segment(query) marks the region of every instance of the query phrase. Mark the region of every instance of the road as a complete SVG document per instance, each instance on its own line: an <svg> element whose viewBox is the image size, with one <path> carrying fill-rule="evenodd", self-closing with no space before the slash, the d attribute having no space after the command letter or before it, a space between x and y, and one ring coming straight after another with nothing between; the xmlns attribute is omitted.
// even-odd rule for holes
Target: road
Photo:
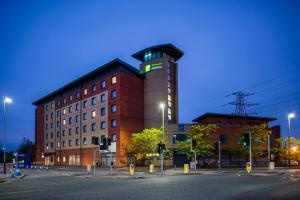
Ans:
<svg viewBox="0 0 300 200"><path fill-rule="evenodd" d="M246 175L240 176L235 173L186 175L168 176L157 176L148 178L132 179L125 178L117 179L110 179L98 177L94 178L89 177L63 176L56 175L46 176L29 176L19 180L7 183L0 184L0 199L32 199L62 199L66 200L71 199L113 199L130 199L134 200L163 199L173 199L171 200L184 199L188 200L197 199L256 199L300 199L300 175L299 171L290 171L289 173L281 175L257 176L252 176Z"/></svg>

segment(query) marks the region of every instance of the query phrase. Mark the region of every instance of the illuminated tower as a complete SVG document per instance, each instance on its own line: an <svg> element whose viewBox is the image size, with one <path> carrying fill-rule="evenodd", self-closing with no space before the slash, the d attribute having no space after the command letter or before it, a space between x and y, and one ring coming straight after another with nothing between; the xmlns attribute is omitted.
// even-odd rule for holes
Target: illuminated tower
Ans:
<svg viewBox="0 0 300 200"><path fill-rule="evenodd" d="M161 45L153 46L142 50L132 55L135 58L142 62L140 65L140 70L144 73L145 77L144 84L144 128L160 128L162 124L161 110L159 106L163 102L165 106L165 124L178 123L178 64L175 62L182 57L184 53L172 44L163 44Z"/></svg>

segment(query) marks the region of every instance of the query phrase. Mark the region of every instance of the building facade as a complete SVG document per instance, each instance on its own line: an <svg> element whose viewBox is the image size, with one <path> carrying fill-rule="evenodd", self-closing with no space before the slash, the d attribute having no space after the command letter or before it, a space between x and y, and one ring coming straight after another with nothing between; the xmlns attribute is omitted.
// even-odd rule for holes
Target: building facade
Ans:
<svg viewBox="0 0 300 200"><path fill-rule="evenodd" d="M35 161L38 163L43 163L47 165L79 165L84 166L93 164L93 155L97 147L92 142L92 137L98 137L101 141L104 137L108 137L112 139L112 143L110 151L113 153L112 160L107 153L97 154L96 162L100 165L105 166L110 165L111 160L115 166L119 167L128 165L128 161L126 148L131 139L131 134L135 132L139 132L145 128L160 128L162 123L161 112L159 105L164 102L167 113L164 120L166 124L177 123L178 119L177 72L177 61L184 53L171 44L165 44L147 48L132 55L141 62L139 70L119 59L114 60L81 77L57 90L38 100L33 103L36 107L35 114L35 139L36 143L35 154Z"/></svg>

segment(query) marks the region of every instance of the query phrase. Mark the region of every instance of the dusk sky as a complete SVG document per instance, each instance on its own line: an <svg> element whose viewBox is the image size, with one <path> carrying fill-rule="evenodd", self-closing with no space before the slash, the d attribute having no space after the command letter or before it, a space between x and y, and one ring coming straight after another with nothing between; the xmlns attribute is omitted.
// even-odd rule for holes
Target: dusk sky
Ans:
<svg viewBox="0 0 300 200"><path fill-rule="evenodd" d="M8 96L13 98L13 103L7 106L7 147L11 150L18 146L24 136L34 140L34 107L32 102L115 58L119 58L138 68L139 62L130 56L143 48L163 43L172 43L186 53L179 61L179 114L180 122L190 123L194 118L207 112L230 113L234 112L234 106L221 106L236 99L226 95L239 90L256 93L247 100L260 104L247 110L262 116L279 118L272 125L282 124L282 135L287 136L287 113L292 111L296 113L296 118L292 122L292 136L300 137L300 86L299 82L300 72L300 1L295 1L176 1L76 1L24 1L0 0L0 97ZM3 131L3 107L1 103L0 111L1 145Z"/></svg>

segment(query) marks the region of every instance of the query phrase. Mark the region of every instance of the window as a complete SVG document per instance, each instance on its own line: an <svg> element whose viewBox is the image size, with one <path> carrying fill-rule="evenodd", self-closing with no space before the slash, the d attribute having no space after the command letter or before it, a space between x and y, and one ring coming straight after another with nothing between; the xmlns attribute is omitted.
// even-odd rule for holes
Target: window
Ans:
<svg viewBox="0 0 300 200"><path fill-rule="evenodd" d="M63 115L67 114L66 113L66 109L64 107L63 111Z"/></svg>
<svg viewBox="0 0 300 200"><path fill-rule="evenodd" d="M63 136L65 136L65 130L63 130L62 133Z"/></svg>
<svg viewBox="0 0 300 200"><path fill-rule="evenodd" d="M92 85L92 92L96 92L96 88L97 90L96 86L97 85Z"/></svg>
<svg viewBox="0 0 300 200"><path fill-rule="evenodd" d="M93 97L91 100L91 104L94 105L96 105L96 97Z"/></svg>
<svg viewBox="0 0 300 200"><path fill-rule="evenodd" d="M48 124L46 124L46 130L48 130Z"/></svg>
<svg viewBox="0 0 300 200"><path fill-rule="evenodd" d="M101 110L101 116L105 116L105 107L102 107Z"/></svg>
<svg viewBox="0 0 300 200"><path fill-rule="evenodd" d="M53 122L51 122L50 127L52 130L53 126Z"/></svg>
<svg viewBox="0 0 300 200"><path fill-rule="evenodd" d="M220 138L219 139L221 144L228 144L229 142L229 140L228 135L220 134Z"/></svg>
<svg viewBox="0 0 300 200"><path fill-rule="evenodd" d="M105 88L106 86L106 81L101 81L101 88Z"/></svg>
<svg viewBox="0 0 300 200"><path fill-rule="evenodd" d="M53 148L53 143L52 141L50 145L51 149Z"/></svg>
<svg viewBox="0 0 300 200"><path fill-rule="evenodd" d="M72 101L72 96L69 96L69 101Z"/></svg>
<svg viewBox="0 0 300 200"><path fill-rule="evenodd" d="M71 128L67 131L69 131L69 135L72 135L72 129Z"/></svg>
<svg viewBox="0 0 300 200"><path fill-rule="evenodd" d="M79 115L76 115L75 120L77 124L79 121Z"/></svg>
<svg viewBox="0 0 300 200"><path fill-rule="evenodd" d="M112 80L112 84L113 84L117 83L117 79L116 76L113 76L111 80Z"/></svg>
<svg viewBox="0 0 300 200"><path fill-rule="evenodd" d="M72 113L72 106L69 106L69 113Z"/></svg>
<svg viewBox="0 0 300 200"><path fill-rule="evenodd" d="M69 123L70 126L72 123L72 117L69 117L69 121L68 119Z"/></svg>
<svg viewBox="0 0 300 200"><path fill-rule="evenodd" d="M59 131L58 130L57 133L57 139L60 135Z"/></svg>
<svg viewBox="0 0 300 200"><path fill-rule="evenodd" d="M171 113L171 108L168 108L168 115L171 115L172 111Z"/></svg>
<svg viewBox="0 0 300 200"><path fill-rule="evenodd" d="M57 147L60 147L60 142L57 142Z"/></svg>
<svg viewBox="0 0 300 200"><path fill-rule="evenodd" d="M80 97L80 93L78 91L76 94L76 99L79 99Z"/></svg>
<svg viewBox="0 0 300 200"><path fill-rule="evenodd" d="M60 117L60 111L57 111L57 117Z"/></svg>
<svg viewBox="0 0 300 200"><path fill-rule="evenodd" d="M64 156L63 158L63 162L66 162L66 158Z"/></svg>
<svg viewBox="0 0 300 200"><path fill-rule="evenodd" d="M114 113L117 111L117 106L116 105L112 105L111 108L111 112Z"/></svg>
<svg viewBox="0 0 300 200"><path fill-rule="evenodd" d="M49 149L48 143L46 143L46 149Z"/></svg>
<svg viewBox="0 0 300 200"><path fill-rule="evenodd" d="M105 121L101 121L101 129L105 129L106 127L106 122Z"/></svg>
<svg viewBox="0 0 300 200"><path fill-rule="evenodd" d="M60 106L60 100L57 100L57 105Z"/></svg>
<svg viewBox="0 0 300 200"><path fill-rule="evenodd" d="M64 119L63 121L63 125L66 125L66 120Z"/></svg>
<svg viewBox="0 0 300 200"><path fill-rule="evenodd" d="M83 128L83 132L86 133L87 131L87 125L84 125Z"/></svg>
<svg viewBox="0 0 300 200"><path fill-rule="evenodd" d="M53 132L51 132L50 137L52 140L53 138Z"/></svg>
<svg viewBox="0 0 300 200"><path fill-rule="evenodd" d="M65 147L65 141L62 141L62 147Z"/></svg>
<svg viewBox="0 0 300 200"><path fill-rule="evenodd" d="M45 106L46 111L48 111L48 105Z"/></svg>
<svg viewBox="0 0 300 200"><path fill-rule="evenodd" d="M112 142L116 142L117 139L116 134L112 134L111 137Z"/></svg>
<svg viewBox="0 0 300 200"><path fill-rule="evenodd" d="M178 135L174 134L173 137L173 144L176 144L178 142L185 141L187 138L185 134L176 134Z"/></svg>
<svg viewBox="0 0 300 200"><path fill-rule="evenodd" d="M53 119L53 111L51 114L51 119Z"/></svg>
<svg viewBox="0 0 300 200"><path fill-rule="evenodd" d="M78 111L80 107L80 104L78 103L76 103L75 107L76 111Z"/></svg>
<svg viewBox="0 0 300 200"><path fill-rule="evenodd" d="M57 127L60 127L60 121L57 121Z"/></svg>
<svg viewBox="0 0 300 200"><path fill-rule="evenodd" d="M87 113L83 113L83 120L87 120L88 116Z"/></svg>
<svg viewBox="0 0 300 200"><path fill-rule="evenodd" d="M105 102L106 100L106 95L105 94L101 94L101 102Z"/></svg>
<svg viewBox="0 0 300 200"><path fill-rule="evenodd" d="M96 116L96 111L94 109L92 112L92 118L95 118Z"/></svg>
<svg viewBox="0 0 300 200"><path fill-rule="evenodd" d="M60 162L60 157L57 157L57 162Z"/></svg>
<svg viewBox="0 0 300 200"><path fill-rule="evenodd" d="M92 126L92 131L96 131L96 123L93 123Z"/></svg>
<svg viewBox="0 0 300 200"><path fill-rule="evenodd" d="M112 119L111 122L111 127L116 127L117 125L117 120L116 119Z"/></svg>
<svg viewBox="0 0 300 200"><path fill-rule="evenodd" d="M47 113L45 117L46 119L47 121L48 119L48 115Z"/></svg>
<svg viewBox="0 0 300 200"><path fill-rule="evenodd" d="M87 143L87 138L84 137L83 140L83 145L86 145Z"/></svg>
<svg viewBox="0 0 300 200"><path fill-rule="evenodd" d="M85 101L87 100L83 101L83 108L86 108L87 106L87 101Z"/></svg>
<svg viewBox="0 0 300 200"><path fill-rule="evenodd" d="M79 134L79 127L76 127L75 131L76 129L76 132L74 133Z"/></svg>
<svg viewBox="0 0 300 200"><path fill-rule="evenodd" d="M117 93L116 90L112 90L111 93L111 98L114 99L117 97Z"/></svg>
<svg viewBox="0 0 300 200"><path fill-rule="evenodd" d="M84 89L84 93L83 91L84 95L87 95L88 91L87 89Z"/></svg>
<svg viewBox="0 0 300 200"><path fill-rule="evenodd" d="M77 146L79 146L79 139L76 139L75 144Z"/></svg>
<svg viewBox="0 0 300 200"><path fill-rule="evenodd" d="M69 140L69 147L73 146L72 145L72 140Z"/></svg>
<svg viewBox="0 0 300 200"><path fill-rule="evenodd" d="M64 105L66 102L66 98L64 98L63 101Z"/></svg>
<svg viewBox="0 0 300 200"><path fill-rule="evenodd" d="M48 139L48 134L46 132L46 139Z"/></svg>

